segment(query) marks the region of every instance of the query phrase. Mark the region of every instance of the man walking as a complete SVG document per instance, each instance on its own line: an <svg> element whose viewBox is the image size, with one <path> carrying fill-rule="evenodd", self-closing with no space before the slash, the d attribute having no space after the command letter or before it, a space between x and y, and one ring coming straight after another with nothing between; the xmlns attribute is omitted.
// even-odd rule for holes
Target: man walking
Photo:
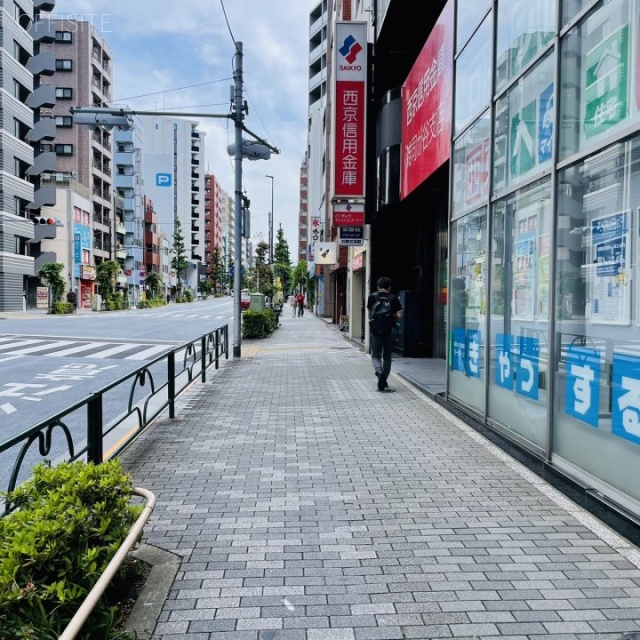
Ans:
<svg viewBox="0 0 640 640"><path fill-rule="evenodd" d="M375 374L378 378L378 390L382 392L392 392L396 390L389 388L387 381L391 368L392 350L396 335L396 323L402 317L403 311L400 301L396 295L390 293L391 281L388 277L384 276L377 279L377 292L370 294L367 301L367 308L369 312L370 342L372 363L374 368Z"/></svg>
<svg viewBox="0 0 640 640"><path fill-rule="evenodd" d="M302 291L298 293L297 297L297 301L298 317L302 317L304 313L304 308L305 296L303 292Z"/></svg>

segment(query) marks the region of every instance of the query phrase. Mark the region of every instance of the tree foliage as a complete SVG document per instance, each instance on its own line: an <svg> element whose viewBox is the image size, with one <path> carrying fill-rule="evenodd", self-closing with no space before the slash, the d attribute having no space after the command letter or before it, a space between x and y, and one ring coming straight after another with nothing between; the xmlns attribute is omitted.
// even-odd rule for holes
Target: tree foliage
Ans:
<svg viewBox="0 0 640 640"><path fill-rule="evenodd" d="M145 284L150 293L153 298L159 296L162 290L163 283L163 279L161 274L157 272L150 272L146 274L145 280Z"/></svg>
<svg viewBox="0 0 640 640"><path fill-rule="evenodd" d="M116 277L122 270L120 264L116 261L109 260L101 262L96 268L96 280L98 284L100 292L104 299L107 301L113 297L115 292Z"/></svg>
<svg viewBox="0 0 640 640"><path fill-rule="evenodd" d="M171 268L176 272L178 279L177 287L179 291L182 289L183 280L186 280L186 272L189 265L189 261L186 252L184 238L182 232L180 220L176 217L175 221L173 237L173 256L171 260Z"/></svg>
<svg viewBox="0 0 640 640"><path fill-rule="evenodd" d="M39 269L37 275L46 285L50 287L52 299L51 302L54 304L61 301L65 291L66 285L62 273L65 264L59 263L46 262Z"/></svg>
<svg viewBox="0 0 640 640"><path fill-rule="evenodd" d="M281 225L277 232L277 239L274 251L274 257L275 263L273 269L275 277L281 279L282 289L285 293L290 290L292 279L292 268L288 244L286 240Z"/></svg>

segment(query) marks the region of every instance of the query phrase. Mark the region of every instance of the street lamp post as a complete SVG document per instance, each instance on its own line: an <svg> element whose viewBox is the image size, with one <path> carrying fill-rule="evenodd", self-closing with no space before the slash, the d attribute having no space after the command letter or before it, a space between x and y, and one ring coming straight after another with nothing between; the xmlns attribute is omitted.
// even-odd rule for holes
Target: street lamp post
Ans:
<svg viewBox="0 0 640 640"><path fill-rule="evenodd" d="M274 176L270 175L264 176L271 180L271 209L269 217L269 262L272 266L274 261L273 250L273 238L274 204Z"/></svg>

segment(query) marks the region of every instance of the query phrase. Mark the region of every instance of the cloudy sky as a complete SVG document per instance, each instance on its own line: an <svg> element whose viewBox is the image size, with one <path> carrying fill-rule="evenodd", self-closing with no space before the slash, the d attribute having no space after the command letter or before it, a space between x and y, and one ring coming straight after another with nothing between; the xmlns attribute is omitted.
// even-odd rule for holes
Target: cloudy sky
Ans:
<svg viewBox="0 0 640 640"><path fill-rule="evenodd" d="M267 161L243 162L243 186L251 202L253 241L268 240L268 213L271 208L271 181L265 174L274 175L274 242L281 223L293 261L297 261L297 222L299 202L299 170L306 146L307 75L308 67L308 17L315 0L114 0L57 0L52 17L75 17L93 23L107 41L114 54L113 103L141 110L178 110L228 114L233 71L234 39L243 43L245 96L250 108L244 125L282 151ZM233 122L227 119L202 119L200 129L206 132L205 168L219 179L224 190L232 196L234 188L234 166L225 148L234 140Z"/></svg>

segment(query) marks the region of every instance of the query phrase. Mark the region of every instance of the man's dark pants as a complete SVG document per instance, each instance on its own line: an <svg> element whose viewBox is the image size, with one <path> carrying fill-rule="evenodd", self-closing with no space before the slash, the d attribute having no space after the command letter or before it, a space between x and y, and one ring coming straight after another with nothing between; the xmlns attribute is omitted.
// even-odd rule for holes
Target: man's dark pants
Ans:
<svg viewBox="0 0 640 640"><path fill-rule="evenodd" d="M371 357L374 369L377 373L381 372L380 378L385 383L390 373L393 346L395 341L396 331L392 330L389 334L377 335L371 333L370 337Z"/></svg>

